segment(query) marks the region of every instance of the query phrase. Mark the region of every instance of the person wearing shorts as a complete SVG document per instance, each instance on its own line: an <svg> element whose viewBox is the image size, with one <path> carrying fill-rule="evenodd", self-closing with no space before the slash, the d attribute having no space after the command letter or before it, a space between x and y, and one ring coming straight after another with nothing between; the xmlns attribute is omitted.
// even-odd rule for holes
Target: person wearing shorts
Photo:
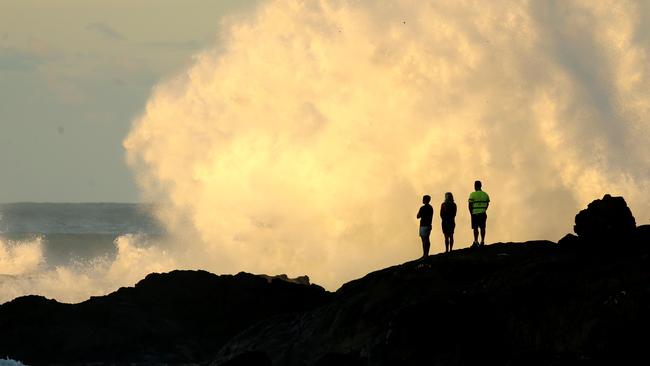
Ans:
<svg viewBox="0 0 650 366"><path fill-rule="evenodd" d="M454 201L453 196L451 192L447 192L445 195L445 199L441 206L440 210L441 224L444 237L445 241L445 253L451 252L453 249L454 238L453 237L455 226L455 218L457 211L457 207Z"/></svg>
<svg viewBox="0 0 650 366"><path fill-rule="evenodd" d="M422 242L423 254L422 259L428 256L430 248L430 235L432 228L432 220L434 212L433 208L429 203L431 199L430 195L425 195L422 199L423 204L420 208L417 214L417 218L420 219L419 235L420 235Z"/></svg>
<svg viewBox="0 0 650 366"><path fill-rule="evenodd" d="M484 246L485 242L486 224L487 216L486 212L488 208L490 200L488 194L482 190L482 182L477 180L474 184L475 191L470 194L468 202L468 205L471 216L471 226L473 230L474 242L473 240L472 247ZM478 238L479 231L480 229L481 240L479 245Z"/></svg>

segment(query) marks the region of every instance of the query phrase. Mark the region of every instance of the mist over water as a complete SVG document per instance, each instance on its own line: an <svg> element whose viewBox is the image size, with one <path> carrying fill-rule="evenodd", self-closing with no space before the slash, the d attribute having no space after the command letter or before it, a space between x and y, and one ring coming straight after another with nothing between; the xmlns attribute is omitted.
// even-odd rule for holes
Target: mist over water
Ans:
<svg viewBox="0 0 650 366"><path fill-rule="evenodd" d="M162 232L148 213L150 206L129 204L73 204L18 203L14 204L0 204L0 304L21 295L38 294L66 302L76 302L84 300L93 295L101 295L115 290L121 286L131 285L152 271L166 271L175 268L176 264L168 256L160 240Z"/></svg>
<svg viewBox="0 0 650 366"><path fill-rule="evenodd" d="M124 243L119 256L95 272L84 291L95 294L116 283L131 284L137 271L201 268L220 273L238 272L304 274L333 291L342 283L376 269L418 257L422 253L415 216L424 194L430 194L435 211L431 251L438 252L444 248L437 211L446 191L453 193L459 206L455 248L464 248L472 241L465 202L477 178L493 200L488 211L488 242L540 239L557 240L572 229L574 214L592 200L606 193L625 196L640 225L650 221L650 133L650 8L645 1L363 1L275 1L264 2L254 14L223 22L220 40L196 56L193 64L182 73L159 83L124 143L129 163L136 173L144 201L161 203L156 215L169 234L163 241L138 252L134 237ZM77 281L88 273L77 271L68 277Z"/></svg>

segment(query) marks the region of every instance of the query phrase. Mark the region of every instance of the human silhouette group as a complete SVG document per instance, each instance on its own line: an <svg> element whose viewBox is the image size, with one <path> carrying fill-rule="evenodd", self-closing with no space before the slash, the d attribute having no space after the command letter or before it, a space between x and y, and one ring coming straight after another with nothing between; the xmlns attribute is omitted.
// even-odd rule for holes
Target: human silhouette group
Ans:
<svg viewBox="0 0 650 366"><path fill-rule="evenodd" d="M482 190L482 182L478 180L474 182L474 191L469 195L468 204L468 209L471 216L471 225L474 239L472 245L474 249L485 245L487 210L490 202L489 195ZM439 214L440 214L442 230L445 242L445 254L453 251L455 223L455 219L457 211L457 207L452 192L447 192L441 205ZM432 198L428 195L424 195L422 199L423 206L418 210L417 217L420 221L419 234L422 241L423 254L423 258L428 256L431 244L429 239L432 229L432 225L434 210L430 203Z"/></svg>

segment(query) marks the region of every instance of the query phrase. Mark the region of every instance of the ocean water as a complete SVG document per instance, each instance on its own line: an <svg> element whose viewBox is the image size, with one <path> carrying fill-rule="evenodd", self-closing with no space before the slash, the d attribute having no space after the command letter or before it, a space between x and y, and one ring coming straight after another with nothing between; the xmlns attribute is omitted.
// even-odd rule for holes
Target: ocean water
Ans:
<svg viewBox="0 0 650 366"><path fill-rule="evenodd" d="M0 358L0 366L24 366L24 364L18 361L6 358L4 359Z"/></svg>
<svg viewBox="0 0 650 366"><path fill-rule="evenodd" d="M73 263L87 261L99 257L110 258L116 255L115 240L122 235L133 234L155 237L161 235L163 231L150 213L153 207L149 205L116 203L10 203L0 205L0 240L10 248L26 242L39 241L43 250L44 264L49 267L64 266ZM0 267L0 274L4 272Z"/></svg>
<svg viewBox="0 0 650 366"><path fill-rule="evenodd" d="M84 203L78 204L56 203L13 203L0 205L0 304L20 296L39 295L55 299L61 302L74 303L86 300L91 296L102 296L125 286L132 286L151 272L164 272L179 268L177 258L165 241L166 234L156 222L152 214L154 205L111 203Z"/></svg>

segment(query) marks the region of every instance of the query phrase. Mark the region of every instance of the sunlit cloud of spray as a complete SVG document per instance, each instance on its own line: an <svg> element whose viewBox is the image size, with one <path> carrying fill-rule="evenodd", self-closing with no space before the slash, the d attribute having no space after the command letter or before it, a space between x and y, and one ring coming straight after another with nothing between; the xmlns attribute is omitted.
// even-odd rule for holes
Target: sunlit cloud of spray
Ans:
<svg viewBox="0 0 650 366"><path fill-rule="evenodd" d="M145 199L162 203L158 216L172 235L179 264L222 272L244 271L310 275L314 281L334 289L343 282L377 268L415 258L421 254L415 216L423 194L432 194L436 216L445 191L453 192L459 205L456 245L463 248L471 241L466 201L475 179L481 179L492 199L488 222L488 242L559 238L572 230L573 215L590 201L607 193L626 196L639 223L648 222L650 163L650 43L645 4L633 1L275 1L265 2L253 16L226 22L218 47L201 52L185 72L158 85L124 143ZM434 252L443 248L438 219L432 234Z"/></svg>

